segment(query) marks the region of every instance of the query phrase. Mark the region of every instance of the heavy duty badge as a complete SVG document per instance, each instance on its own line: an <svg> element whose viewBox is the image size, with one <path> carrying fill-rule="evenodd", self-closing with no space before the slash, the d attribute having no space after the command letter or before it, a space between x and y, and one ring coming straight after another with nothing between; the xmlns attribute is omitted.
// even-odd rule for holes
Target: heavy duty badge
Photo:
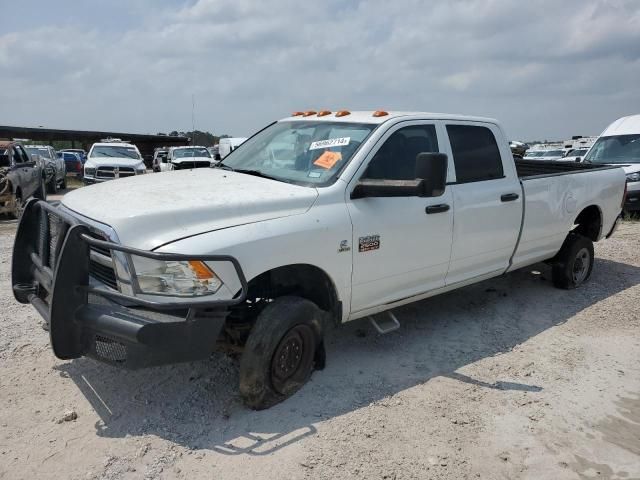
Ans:
<svg viewBox="0 0 640 480"><path fill-rule="evenodd" d="M380 235L368 235L370 236L360 237L359 240L359 252L368 252L366 251L376 250L380 248Z"/></svg>

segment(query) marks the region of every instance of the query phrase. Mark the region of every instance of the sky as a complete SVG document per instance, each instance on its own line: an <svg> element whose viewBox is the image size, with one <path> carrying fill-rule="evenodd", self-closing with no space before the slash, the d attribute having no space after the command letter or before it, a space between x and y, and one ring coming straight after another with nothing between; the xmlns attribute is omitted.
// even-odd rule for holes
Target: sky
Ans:
<svg viewBox="0 0 640 480"><path fill-rule="evenodd" d="M196 129L244 137L298 109L404 110L455 113L498 118L512 140L564 139L573 135L597 135L616 118L640 112L640 0L376 0L272 1L243 0L1 0L4 21L0 37L0 124L147 133L191 130L194 119Z"/></svg>

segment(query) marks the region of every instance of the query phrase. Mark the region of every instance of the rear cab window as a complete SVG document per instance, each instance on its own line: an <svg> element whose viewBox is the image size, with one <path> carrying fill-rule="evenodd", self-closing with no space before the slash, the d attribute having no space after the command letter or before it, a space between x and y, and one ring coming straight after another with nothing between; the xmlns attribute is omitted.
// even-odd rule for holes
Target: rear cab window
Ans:
<svg viewBox="0 0 640 480"><path fill-rule="evenodd" d="M456 174L456 183L466 183L504 178L503 162L497 142L493 133L488 127L477 125L454 125L448 124L446 128L449 137Z"/></svg>

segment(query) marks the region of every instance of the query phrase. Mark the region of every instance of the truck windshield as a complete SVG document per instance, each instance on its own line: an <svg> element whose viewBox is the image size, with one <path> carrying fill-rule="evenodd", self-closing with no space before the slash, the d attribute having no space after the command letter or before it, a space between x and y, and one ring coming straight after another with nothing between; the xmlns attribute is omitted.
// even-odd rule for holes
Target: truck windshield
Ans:
<svg viewBox="0 0 640 480"><path fill-rule="evenodd" d="M220 167L228 167L234 170L246 171L263 176L291 183L310 186L325 185L332 183L360 146L378 125L369 124L318 121L276 122L245 142L225 158Z"/></svg>
<svg viewBox="0 0 640 480"><path fill-rule="evenodd" d="M93 158L98 157L112 157L121 158L140 159L140 155L134 147L118 146L95 146L92 150L89 156Z"/></svg>
<svg viewBox="0 0 640 480"><path fill-rule="evenodd" d="M205 157L210 158L210 154L206 148L185 148L181 149L175 149L173 153L175 158L179 158L200 157Z"/></svg>
<svg viewBox="0 0 640 480"><path fill-rule="evenodd" d="M640 163L640 134L623 135L600 137L589 151L584 160L591 163L608 164Z"/></svg>

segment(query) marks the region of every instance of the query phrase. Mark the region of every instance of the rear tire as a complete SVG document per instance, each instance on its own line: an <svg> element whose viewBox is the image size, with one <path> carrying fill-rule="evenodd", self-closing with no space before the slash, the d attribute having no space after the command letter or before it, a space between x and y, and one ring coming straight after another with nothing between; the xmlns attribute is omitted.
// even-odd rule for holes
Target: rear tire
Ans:
<svg viewBox="0 0 640 480"><path fill-rule="evenodd" d="M54 174L54 176L47 185L47 193L52 194L56 194L58 190L57 180L55 176Z"/></svg>
<svg viewBox="0 0 640 480"><path fill-rule="evenodd" d="M571 232L567 237L560 251L555 258L552 264L552 275L554 286L563 289L572 289L576 288L589 279L593 268L594 260L594 253L593 242L588 238L579 234Z"/></svg>
<svg viewBox="0 0 640 480"><path fill-rule="evenodd" d="M315 367L323 368L324 364L323 329L323 318L325 314L311 301L298 297L289 296L279 298L264 308L258 317L245 345L240 364L240 392L245 404L252 409L260 410L271 407L294 394L308 381Z"/></svg>
<svg viewBox="0 0 640 480"><path fill-rule="evenodd" d="M62 180L61 183L61 189L66 190L67 188L67 183L66 172L65 175Z"/></svg>

